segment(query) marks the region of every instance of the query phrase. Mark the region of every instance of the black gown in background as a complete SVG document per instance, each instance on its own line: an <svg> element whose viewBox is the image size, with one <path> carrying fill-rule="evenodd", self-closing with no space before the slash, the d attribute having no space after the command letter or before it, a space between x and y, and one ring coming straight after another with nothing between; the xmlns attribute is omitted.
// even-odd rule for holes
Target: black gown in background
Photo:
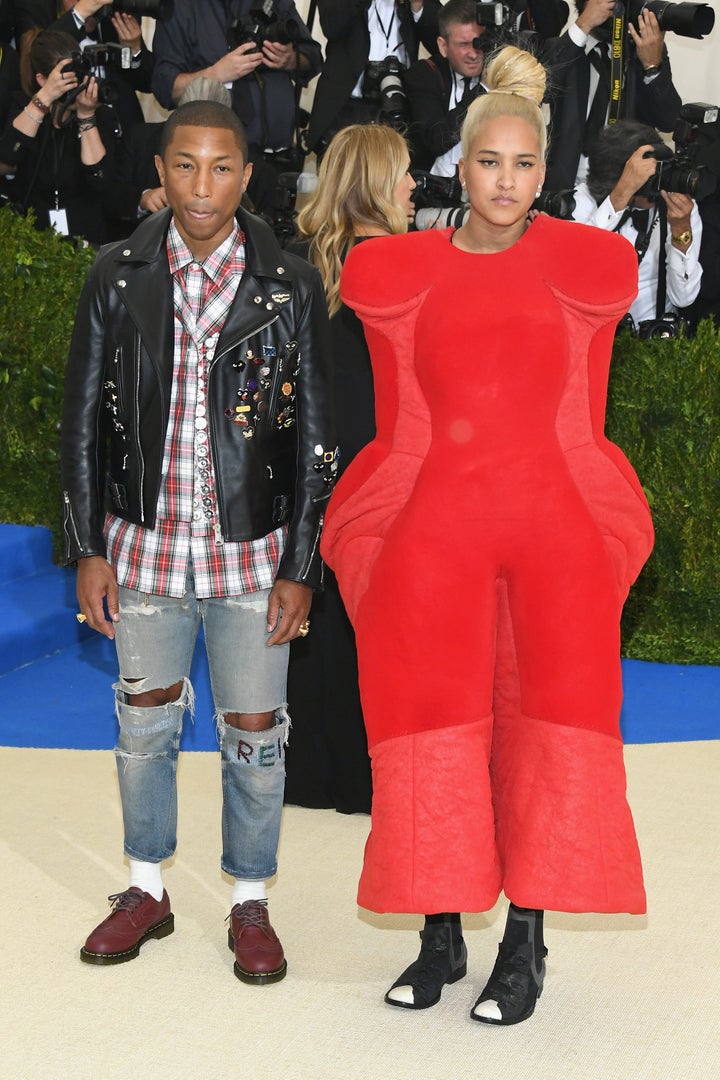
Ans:
<svg viewBox="0 0 720 1080"><path fill-rule="evenodd" d="M341 813L370 812L371 798L371 771L359 694L355 638L332 571L325 566L324 590L313 597L310 634L291 643L288 677L288 704L292 725L286 756L285 802L308 807L336 808ZM340 456L339 475L375 434L373 377L362 325L354 312L344 306L331 319L333 349L334 399Z"/></svg>

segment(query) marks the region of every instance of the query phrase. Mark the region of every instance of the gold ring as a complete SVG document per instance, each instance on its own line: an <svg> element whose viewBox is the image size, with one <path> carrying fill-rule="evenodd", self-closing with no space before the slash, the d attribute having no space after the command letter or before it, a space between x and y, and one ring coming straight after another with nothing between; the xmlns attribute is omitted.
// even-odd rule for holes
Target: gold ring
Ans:
<svg viewBox="0 0 720 1080"><path fill-rule="evenodd" d="M310 623L308 619L299 626L298 630L298 634L303 637L307 636L309 632L310 628Z"/></svg>
<svg viewBox="0 0 720 1080"><path fill-rule="evenodd" d="M77 622L81 624L86 622L87 621L86 617L82 612L78 612L75 617L76 617Z"/></svg>

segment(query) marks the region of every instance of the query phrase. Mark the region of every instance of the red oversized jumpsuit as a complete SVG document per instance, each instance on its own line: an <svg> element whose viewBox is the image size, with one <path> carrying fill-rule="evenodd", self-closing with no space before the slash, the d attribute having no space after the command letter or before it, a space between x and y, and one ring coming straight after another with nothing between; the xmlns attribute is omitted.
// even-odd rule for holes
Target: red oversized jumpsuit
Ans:
<svg viewBox="0 0 720 1080"><path fill-rule="evenodd" d="M481 911L493 907L501 890L518 906L570 911L643 912L645 900L638 847L627 799L619 716L622 696L619 625L623 599L652 547L652 526L645 496L628 460L603 434L607 376L615 324L632 302L637 286L637 256L626 240L590 227L540 217L510 249L492 255L468 254L450 244L451 229L376 240L351 252L342 278L342 297L363 320L374 369L378 437L350 464L330 501L321 550L336 574L357 635L361 692L373 765L374 808L358 895L359 904L379 912Z"/></svg>

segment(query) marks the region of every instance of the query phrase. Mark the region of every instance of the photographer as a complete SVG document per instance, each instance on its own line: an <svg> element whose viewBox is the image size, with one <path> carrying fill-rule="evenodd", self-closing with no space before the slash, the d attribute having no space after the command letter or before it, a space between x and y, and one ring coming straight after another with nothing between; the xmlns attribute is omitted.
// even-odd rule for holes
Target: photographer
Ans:
<svg viewBox="0 0 720 1080"><path fill-rule="evenodd" d="M447 0L438 17L437 51L429 58L417 61L408 71L405 80L411 120L409 135L412 148L413 166L443 176L455 176L460 155L460 129L470 103L487 89L480 83L485 56L481 44L485 29L476 22L476 0Z"/></svg>
<svg viewBox="0 0 720 1080"><path fill-rule="evenodd" d="M576 0L578 19L562 36L547 42L547 61L552 71L554 90L551 106L552 139L545 184L546 190L568 189L586 178L588 148L608 119L611 79L610 43L614 0ZM681 100L673 84L670 62L656 15L652 11L641 10L636 23L628 21L627 27L629 52L622 75L622 94L620 100L620 116L653 126L662 131L672 131L681 109Z"/></svg>
<svg viewBox="0 0 720 1080"><path fill-rule="evenodd" d="M691 304L699 292L702 274L699 256L702 233L701 220L696 203L686 194L657 189L663 178L654 179L659 164L654 154L662 152L664 146L656 129L630 121L621 121L603 130L590 151L587 182L578 185L573 219L621 234L631 241L637 250L639 265L639 290L629 312L636 327L658 320Z"/></svg>
<svg viewBox="0 0 720 1080"><path fill-rule="evenodd" d="M0 142L0 162L14 175L11 198L21 212L34 210L38 228L52 227L64 236L81 236L97 246L108 239L102 199L114 179L114 122L107 108L99 104L97 81L93 76L80 78L71 61L77 43L66 34L49 30L38 32L24 61L30 72L23 71L24 92L14 97L8 122Z"/></svg>
<svg viewBox="0 0 720 1080"><path fill-rule="evenodd" d="M137 96L137 92L150 93L153 67L153 54L144 43L140 21L132 15L119 11L107 14L109 5L103 0L62 0L66 12L51 24L51 29L63 31L74 37L82 48L90 45L105 44L130 48L131 66L125 70L118 61L106 64L99 70L105 99L115 109L122 130L128 130L131 125L142 122L144 118Z"/></svg>
<svg viewBox="0 0 720 1080"><path fill-rule="evenodd" d="M392 56L403 69L416 61L420 43L431 53L435 50L438 31L438 16L442 6L438 0L318 0L320 24L327 41L325 65L317 85L306 142L310 149L321 153L336 132L351 124L372 122L378 114L378 103L363 96L363 83L368 63L379 63Z"/></svg>
<svg viewBox="0 0 720 1080"><path fill-rule="evenodd" d="M245 28L257 21L253 15L259 9L258 0L205 0L201 5L192 0L176 0L171 17L158 22L153 42L155 61L153 91L160 104L169 109L176 105L186 84L199 75L217 80L232 89L234 110L242 120L247 133L251 162L266 150L273 153L293 146L296 114L296 81L304 86L321 70L322 48L312 38L291 0L276 0L272 6L275 20L298 39L285 43L264 36L261 47L254 38L243 40Z"/></svg>

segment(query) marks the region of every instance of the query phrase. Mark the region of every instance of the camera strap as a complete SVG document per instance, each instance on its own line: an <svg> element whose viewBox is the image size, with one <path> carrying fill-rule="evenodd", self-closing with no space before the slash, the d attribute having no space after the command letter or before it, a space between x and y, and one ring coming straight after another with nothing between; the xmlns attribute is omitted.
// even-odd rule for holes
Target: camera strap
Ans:
<svg viewBox="0 0 720 1080"><path fill-rule="evenodd" d="M611 75L610 96L608 116L608 124L613 124L620 118L622 110L622 97L624 86L624 76L626 64L626 11L624 3L618 2L615 6L612 18L611 49Z"/></svg>
<svg viewBox="0 0 720 1080"><path fill-rule="evenodd" d="M620 233L624 225L631 220L637 234L634 244L639 266L648 250L653 231L659 226L659 240L656 303L656 318L661 319L665 313L667 285L666 274L667 258L666 254L667 220L664 204L655 206L652 210L634 210L628 207L613 231Z"/></svg>

